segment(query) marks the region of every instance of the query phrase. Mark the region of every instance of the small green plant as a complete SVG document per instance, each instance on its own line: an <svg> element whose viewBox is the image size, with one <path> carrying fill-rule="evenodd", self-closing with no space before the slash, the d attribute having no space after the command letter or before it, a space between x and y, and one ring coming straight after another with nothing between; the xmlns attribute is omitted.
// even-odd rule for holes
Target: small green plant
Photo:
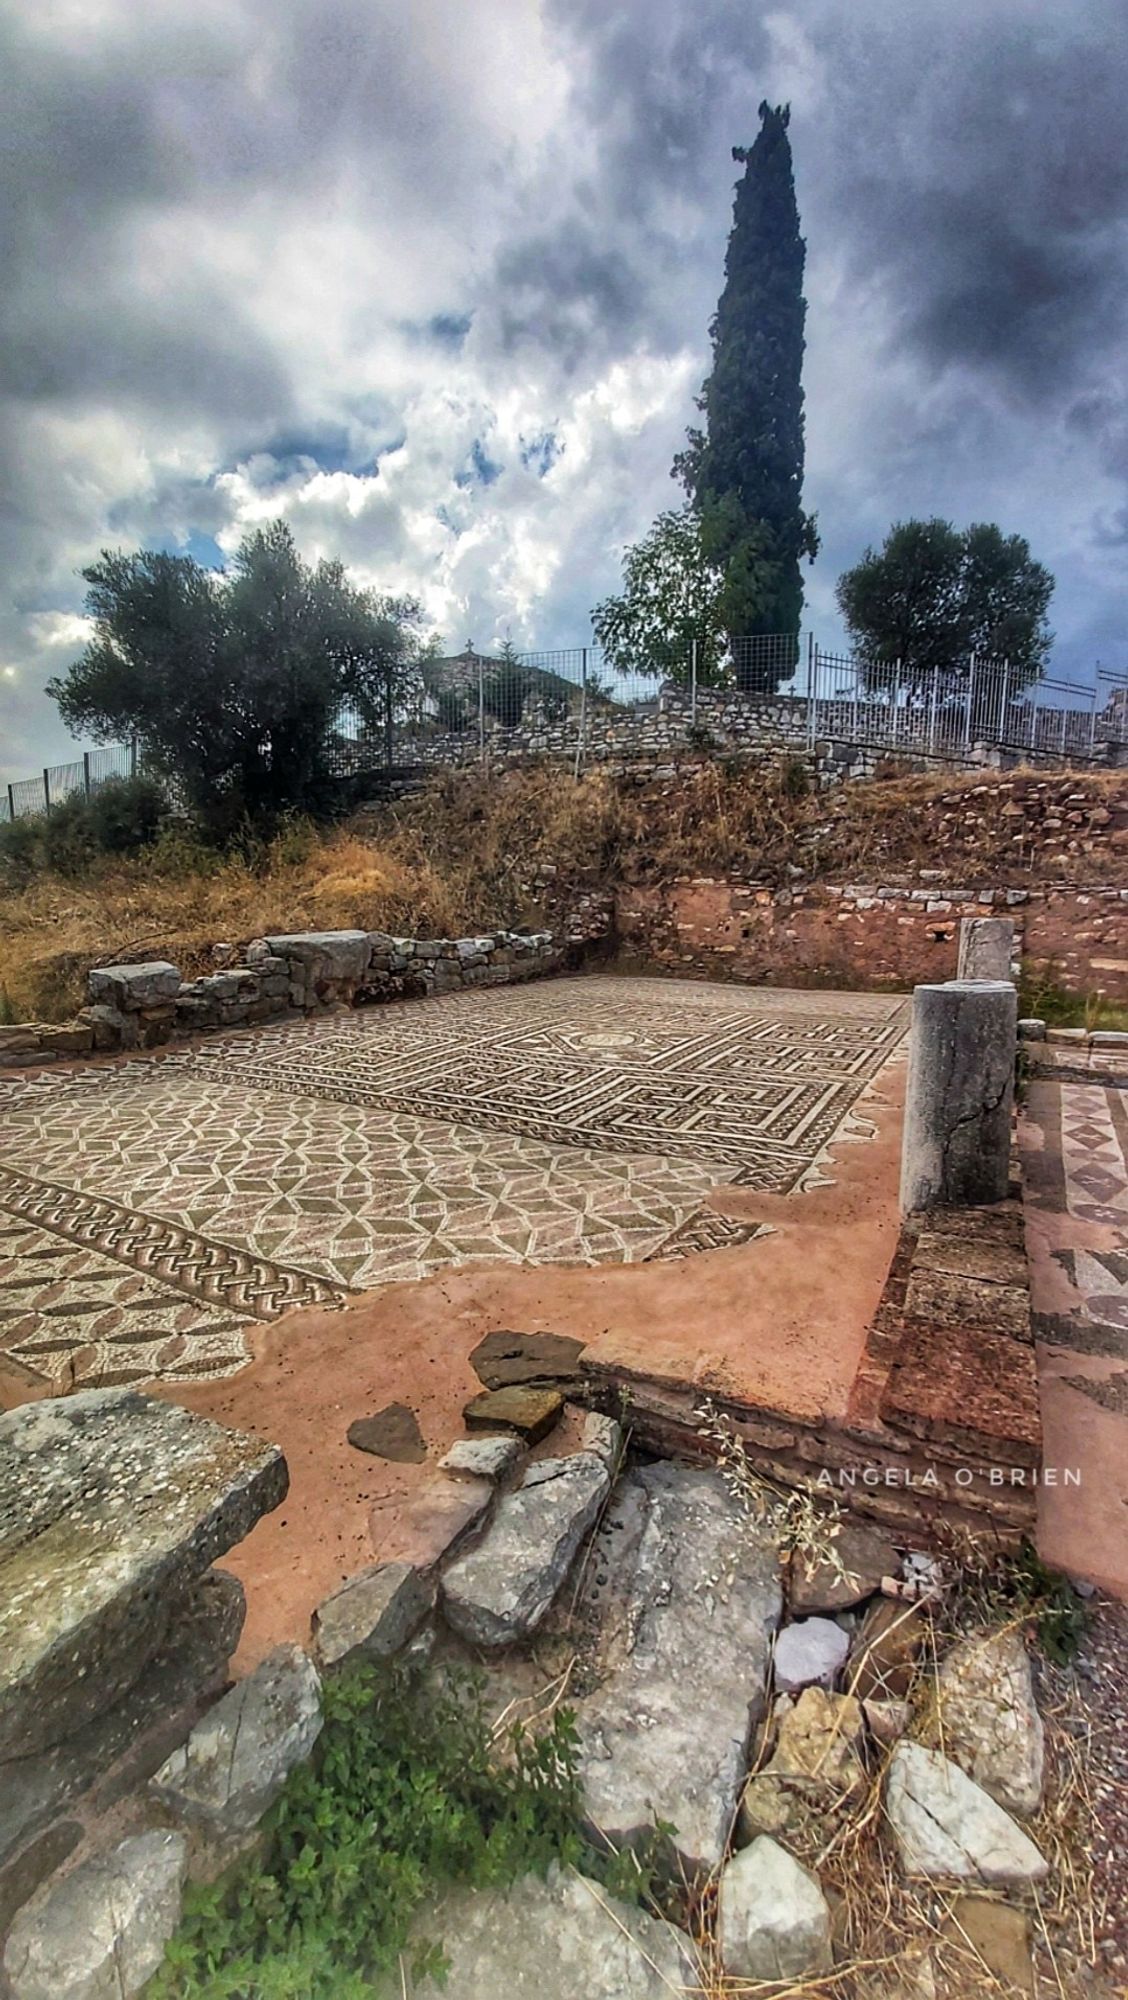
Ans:
<svg viewBox="0 0 1128 2000"><path fill-rule="evenodd" d="M1088 1627L1085 1604L1066 1577L1046 1566L1030 1542L1024 1539L1016 1552L992 1553L977 1562L965 1558L960 1580L958 1612L961 1624L998 1625L1020 1621L1034 1625L1042 1651L1055 1663L1065 1666L1075 1657Z"/></svg>
<svg viewBox="0 0 1128 2000"><path fill-rule="evenodd" d="M412 1922L425 1898L445 1885L500 1886L557 1861L580 1866L619 1892L642 1893L649 1880L648 1863L593 1853L580 1835L575 1725L569 1711L558 1707L541 1735L514 1724L498 1742L488 1724L479 1687L473 1681L362 1668L325 1685L326 1723L315 1760L295 1771L267 1822L266 1850L211 1886L189 1892L182 1924L148 1993L157 2000L371 2000L372 1980L400 1961L440 1978L444 1962L440 1942L416 1943Z"/></svg>

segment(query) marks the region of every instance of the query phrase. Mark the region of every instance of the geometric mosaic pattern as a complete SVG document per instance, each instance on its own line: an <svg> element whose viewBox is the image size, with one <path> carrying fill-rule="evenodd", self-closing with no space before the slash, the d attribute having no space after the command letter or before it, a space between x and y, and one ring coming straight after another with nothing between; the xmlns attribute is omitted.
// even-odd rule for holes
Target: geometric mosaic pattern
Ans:
<svg viewBox="0 0 1128 2000"><path fill-rule="evenodd" d="M9 1366L34 1381L47 1381L55 1394L84 1386L112 1386L157 1376L194 1379L231 1374L247 1362L246 1319L191 1300L97 1252L5 1214L0 1216L0 1347Z"/></svg>
<svg viewBox="0 0 1128 2000"><path fill-rule="evenodd" d="M440 1012L415 1005L286 1026L265 1042L245 1035L210 1044L186 1060L224 1078L341 1101L425 1113L456 1123L518 1131L554 1144L588 1143L607 1150L685 1158L736 1170L724 1177L767 1189L790 1188L835 1131L867 1079L898 1043L903 1003L866 997L866 1009L832 1014L762 1004L754 1009L728 991L707 1005L699 987L691 992L661 981L632 981L628 1007L622 980L590 980L579 1020L572 982L527 991L520 1023L514 1024L511 996L495 990L462 995Z"/></svg>
<svg viewBox="0 0 1128 2000"><path fill-rule="evenodd" d="M801 1178L904 1029L901 1003L872 996L800 996L607 977L467 993L216 1037L192 1051L0 1082L4 1153L0 1186L0 1358L55 1384L228 1373L246 1359L246 1327L302 1303L339 1301L347 1292L427 1274L469 1260L595 1263L690 1253L726 1230L701 1204L719 1181L785 1189Z"/></svg>

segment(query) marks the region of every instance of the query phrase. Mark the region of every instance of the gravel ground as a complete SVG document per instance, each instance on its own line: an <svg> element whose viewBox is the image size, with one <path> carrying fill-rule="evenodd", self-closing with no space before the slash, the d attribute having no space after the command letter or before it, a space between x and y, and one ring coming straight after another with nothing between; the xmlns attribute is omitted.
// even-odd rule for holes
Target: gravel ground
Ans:
<svg viewBox="0 0 1128 2000"><path fill-rule="evenodd" d="M1080 1697L1092 1723L1092 1794L1095 1820L1094 1849L1098 1960L1114 1991L1128 1994L1128 1606L1114 1600L1095 1597L1090 1604L1091 1622L1074 1668Z"/></svg>
<svg viewBox="0 0 1128 2000"><path fill-rule="evenodd" d="M1078 1931L1088 1931L1087 1914L1079 1912L1080 1925L1067 1922L1065 1936L1058 1930L1055 1963L1042 1943L1037 1951L1039 1995L1065 1996L1065 2000L1128 2000L1128 1605L1097 1595L1087 1602L1087 1629L1077 1656L1068 1668L1052 1666L1043 1657L1039 1664L1039 1702L1050 1728L1063 1728L1084 1745L1085 1784L1091 1816L1082 1833L1092 1861L1092 1931L1094 1950L1076 1954Z"/></svg>

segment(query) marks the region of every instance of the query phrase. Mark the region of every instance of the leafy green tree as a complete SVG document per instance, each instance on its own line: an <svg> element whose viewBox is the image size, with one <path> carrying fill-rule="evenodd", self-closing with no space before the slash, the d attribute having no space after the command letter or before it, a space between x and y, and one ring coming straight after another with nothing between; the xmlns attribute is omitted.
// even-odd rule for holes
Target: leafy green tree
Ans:
<svg viewBox="0 0 1128 2000"><path fill-rule="evenodd" d="M619 671L685 682L690 678L692 648L696 643L698 680L703 683L718 679L727 651L728 587L724 565L707 551L700 517L692 505L662 513L644 538L625 552L623 592L596 605L592 618L594 632L608 659ZM764 587L770 578L770 566L760 557L760 583Z"/></svg>
<svg viewBox="0 0 1128 2000"><path fill-rule="evenodd" d="M895 523L879 552L868 547L859 563L839 578L837 599L858 657L871 679L882 669L899 662L906 683L919 682L936 667L947 671L955 684L966 678L972 655L1008 661L1015 686L1035 680L1044 669L1052 640L1046 614L1055 584L1052 574L1031 556L1029 545L1022 536L1005 536L995 524L978 524L961 531L942 518Z"/></svg>
<svg viewBox="0 0 1128 2000"><path fill-rule="evenodd" d="M703 548L725 574L724 619L730 638L774 633L794 636L796 647L781 649L773 680L786 677L795 661L803 601L801 558L813 559L819 546L814 519L803 511L804 433L802 374L806 304L802 291L806 248L800 232L788 128L790 109L764 103L759 106L761 129L750 149L733 148L733 157L746 168L737 189L725 267L725 282L711 328L714 363L698 400L705 427L689 431L687 445L673 466L700 518ZM740 648L734 657L740 677Z"/></svg>
<svg viewBox="0 0 1128 2000"><path fill-rule="evenodd" d="M215 831L225 831L243 815L258 821L289 810L322 811L331 797L333 724L343 703L353 703L369 730L381 733L390 762L394 717L416 687L422 613L413 599L382 596L353 586L339 560L305 564L284 521L247 535L229 571L218 575L189 558L152 551L106 553L84 573L95 634L79 661L48 687L69 727L101 741L136 736L149 770L172 781L190 809Z"/></svg>

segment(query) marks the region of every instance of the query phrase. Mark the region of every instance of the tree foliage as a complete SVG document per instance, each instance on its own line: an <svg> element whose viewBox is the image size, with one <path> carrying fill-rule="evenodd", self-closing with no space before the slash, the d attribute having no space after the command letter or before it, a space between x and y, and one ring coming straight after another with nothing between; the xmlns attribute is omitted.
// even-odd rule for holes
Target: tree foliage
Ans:
<svg viewBox="0 0 1128 2000"><path fill-rule="evenodd" d="M728 592L725 565L708 550L700 516L691 505L661 514L645 537L624 553L624 591L598 604L592 614L593 629L610 662L621 671L685 682L689 679L692 648L696 643L698 680L704 683L717 678L727 647ZM770 572L760 556L760 589L768 587Z"/></svg>
<svg viewBox="0 0 1128 2000"><path fill-rule="evenodd" d="M859 563L838 580L837 599L859 658L872 677L881 669L899 662L906 681L920 680L936 667L963 678L972 655L1008 661L1016 686L1037 678L1044 668L1052 639L1046 616L1055 581L1048 570L1032 558L1028 542L1019 535L1005 536L995 524L976 524L962 531L940 518L895 523L879 552L868 547Z"/></svg>
<svg viewBox="0 0 1128 2000"><path fill-rule="evenodd" d="M421 618L417 602L362 590L350 582L340 561L304 562L284 521L247 535L227 573L211 572L189 557L150 551L108 552L84 572L95 633L79 661L49 687L68 726L102 741L137 736L148 768L172 780L189 808L219 831L244 816L258 821L285 811L324 809L330 791L333 723L343 702L352 702L369 729L390 733L393 716L417 682Z"/></svg>
<svg viewBox="0 0 1128 2000"><path fill-rule="evenodd" d="M803 512L804 432L802 373L806 303L802 292L806 245L800 233L788 128L789 108L760 104L761 131L750 149L733 148L733 157L746 168L737 190L725 265L725 281L711 329L714 363L698 400L705 427L689 430L687 446L673 465L700 517L703 544L726 575L724 615L729 635L799 634L803 600L800 559L814 557L818 544L814 519Z"/></svg>

